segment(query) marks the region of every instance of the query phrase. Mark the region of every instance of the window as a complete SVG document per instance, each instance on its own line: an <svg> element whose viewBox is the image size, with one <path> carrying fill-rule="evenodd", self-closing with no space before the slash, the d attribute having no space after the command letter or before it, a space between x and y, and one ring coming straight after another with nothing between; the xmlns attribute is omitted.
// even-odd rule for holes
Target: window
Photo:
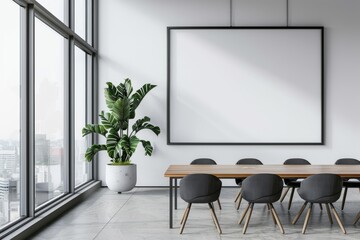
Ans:
<svg viewBox="0 0 360 240"><path fill-rule="evenodd" d="M86 39L86 27L87 23L86 14L87 11L86 10L87 0L76 0L75 3L75 31L78 35L84 39Z"/></svg>
<svg viewBox="0 0 360 240"><path fill-rule="evenodd" d="M74 194L81 190L87 191L93 187L93 164L85 161L84 156L86 149L93 140L92 136L82 137L81 130L87 122L93 122L93 104L97 102L92 95L95 78L93 74L93 62L97 60L97 50L89 44L93 36L92 23L93 0L39 0L35 1L19 0L1 0L0 29L2 34L0 38L0 108L3 114L0 126L0 240L21 227L29 220L36 219L41 214L51 209L68 197L78 197ZM68 19L73 19L74 25L68 26ZM48 212L53 218L58 211ZM33 222L41 226L41 220ZM68 7L73 5L74 9Z"/></svg>
<svg viewBox="0 0 360 240"><path fill-rule="evenodd" d="M39 3L61 21L63 21L64 23L65 17L65 0L37 0L38 4ZM75 0L73 1L77 1L79 0Z"/></svg>
<svg viewBox="0 0 360 240"><path fill-rule="evenodd" d="M92 10L91 12L92 6L92 1L88 0L77 0L75 1L74 2L74 9L75 19L74 17L75 22L74 24L75 28L75 32L82 38L91 44L92 42Z"/></svg>
<svg viewBox="0 0 360 240"><path fill-rule="evenodd" d="M91 177L90 167L90 163L86 162L84 157L86 150L89 145L89 135L84 138L82 135L82 129L87 122L87 116L86 118L88 104L87 103L87 72L87 55L84 51L79 48L75 46L75 100L75 122L74 120L75 128L75 181L75 187L83 183L88 181Z"/></svg>
<svg viewBox="0 0 360 240"><path fill-rule="evenodd" d="M2 11L7 14L0 14L0 31L5 35L0 38L0 108L3 114L0 126L0 228L5 225L19 218L21 214L20 213L20 157L20 74L20 7L12 1L3 1L1 5Z"/></svg>
<svg viewBox="0 0 360 240"><path fill-rule="evenodd" d="M36 207L47 201L60 195L65 192L66 157L64 153L64 109L64 86L66 81L64 64L65 58L65 38L41 21L36 18L35 23L35 189L36 193L35 197Z"/></svg>

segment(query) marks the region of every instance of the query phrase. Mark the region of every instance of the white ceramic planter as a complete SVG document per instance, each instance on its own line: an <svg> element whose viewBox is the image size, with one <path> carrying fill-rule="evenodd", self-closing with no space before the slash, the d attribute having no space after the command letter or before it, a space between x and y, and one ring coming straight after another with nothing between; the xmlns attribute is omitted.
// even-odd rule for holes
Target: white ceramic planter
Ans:
<svg viewBox="0 0 360 240"><path fill-rule="evenodd" d="M107 164L106 167L106 183L109 189L120 193L122 192L129 191L134 188L136 184L137 176L136 166L135 164L125 165L113 165Z"/></svg>

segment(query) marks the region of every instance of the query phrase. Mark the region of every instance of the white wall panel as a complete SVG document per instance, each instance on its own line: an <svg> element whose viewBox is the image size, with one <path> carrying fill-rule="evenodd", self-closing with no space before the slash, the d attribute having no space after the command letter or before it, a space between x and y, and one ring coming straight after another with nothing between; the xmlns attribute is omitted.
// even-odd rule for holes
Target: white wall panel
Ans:
<svg viewBox="0 0 360 240"><path fill-rule="evenodd" d="M138 185L168 185L168 180L162 176L169 164L186 164L196 157L212 157L220 164L233 164L239 159L245 157L257 157L266 164L279 164L289 157L304 157L314 164L332 164L337 158L344 157L360 158L360 109L358 105L360 98L358 91L360 87L360 30L358 26L360 19L360 0L289 0L289 23L294 26L304 25L309 26L323 25L325 29L325 45L326 137L324 146L168 146L166 142L166 26L229 26L229 1L219 0L100 0L99 5L100 16L99 29L99 87L100 103L99 110L106 109L102 91L107 81L118 82L127 77L133 80L135 87L139 87L145 83L150 82L159 85L147 97L139 109L138 117L149 115L153 122L161 127L163 133L158 137L143 132L142 136L154 142L155 150L152 157L145 157L141 147L134 156L133 162L138 164ZM277 26L286 25L286 2L282 0L233 0L233 25L273 25ZM100 178L104 179L105 164L108 160L106 154L101 154L101 160L99 164ZM234 185L233 181L228 180L223 183Z"/></svg>

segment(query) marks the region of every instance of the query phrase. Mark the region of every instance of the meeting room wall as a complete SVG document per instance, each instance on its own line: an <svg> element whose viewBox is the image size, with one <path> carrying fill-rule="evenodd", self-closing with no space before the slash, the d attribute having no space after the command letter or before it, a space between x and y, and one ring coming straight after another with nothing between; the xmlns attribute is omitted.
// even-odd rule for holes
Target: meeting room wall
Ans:
<svg viewBox="0 0 360 240"><path fill-rule="evenodd" d="M169 180L162 176L169 164L187 164L193 159L200 157L211 157L220 164L233 164L241 158L248 157L258 158L265 164L281 164L286 158L297 157L307 158L312 164L333 164L336 159L343 157L360 158L360 29L358 25L360 21L360 0L289 0L288 22L290 26L324 26L325 30L325 66L325 144L311 146L301 145L250 145L212 146L167 145L166 113L167 93L166 26L230 26L230 1L220 0L100 0L99 5L99 110L106 110L103 90L107 81L118 83L125 78L131 78L136 89L146 82L158 85L147 97L138 110L137 117L149 116L154 124L159 125L162 131L158 138L150 133L143 133L139 136L150 140L154 146L153 157L145 156L140 145L132 159L138 166L138 186L166 186ZM232 26L286 26L287 22L286 0L233 0L232 13ZM108 160L106 153L101 153L99 159L99 177L105 186L105 165ZM234 185L234 181L226 180L223 185ZM184 116L187 120L192 116Z"/></svg>

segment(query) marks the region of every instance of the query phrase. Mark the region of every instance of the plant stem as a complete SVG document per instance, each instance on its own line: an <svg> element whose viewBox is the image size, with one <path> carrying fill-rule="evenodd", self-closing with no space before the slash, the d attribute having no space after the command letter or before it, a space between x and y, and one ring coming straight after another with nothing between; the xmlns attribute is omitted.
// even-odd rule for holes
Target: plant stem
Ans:
<svg viewBox="0 0 360 240"><path fill-rule="evenodd" d="M134 132L134 130L132 130L129 136L130 138Z"/></svg>

